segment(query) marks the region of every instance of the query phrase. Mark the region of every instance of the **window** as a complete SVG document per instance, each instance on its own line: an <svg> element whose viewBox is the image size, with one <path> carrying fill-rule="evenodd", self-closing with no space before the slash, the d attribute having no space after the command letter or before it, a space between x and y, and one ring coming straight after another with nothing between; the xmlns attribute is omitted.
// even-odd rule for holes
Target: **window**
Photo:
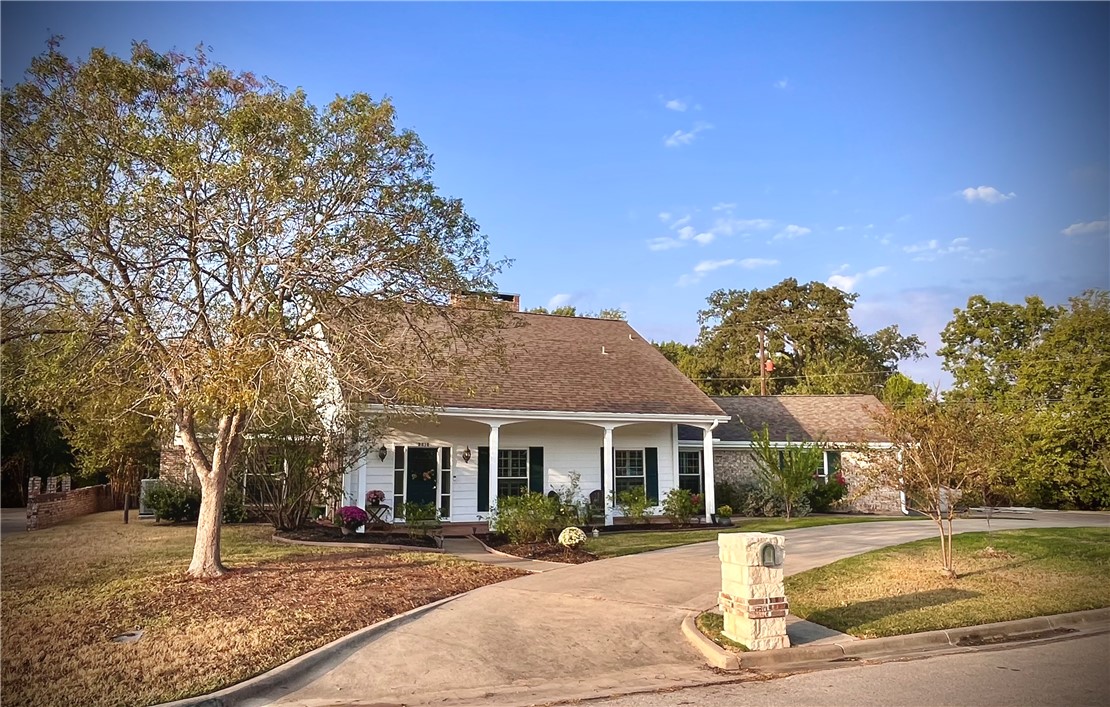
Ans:
<svg viewBox="0 0 1110 707"><path fill-rule="evenodd" d="M615 450L614 481L615 491L618 495L631 488L638 487L645 488L645 473L644 454L643 450Z"/></svg>
<svg viewBox="0 0 1110 707"><path fill-rule="evenodd" d="M498 497L524 494L528 489L528 451L513 449L498 450L498 460L497 467L498 471L497 490Z"/></svg>
<svg viewBox="0 0 1110 707"><path fill-rule="evenodd" d="M702 451L679 451L679 488L689 491L694 494L701 494L703 485L701 464Z"/></svg>
<svg viewBox="0 0 1110 707"><path fill-rule="evenodd" d="M831 478L835 478L840 471L841 463L841 451L825 451L824 456L824 467L819 473L820 483L826 483Z"/></svg>

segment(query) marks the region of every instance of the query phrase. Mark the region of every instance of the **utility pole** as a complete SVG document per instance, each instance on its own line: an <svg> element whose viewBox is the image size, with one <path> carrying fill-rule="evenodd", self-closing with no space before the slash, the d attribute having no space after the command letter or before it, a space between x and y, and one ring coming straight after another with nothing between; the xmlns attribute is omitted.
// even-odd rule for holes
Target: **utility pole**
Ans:
<svg viewBox="0 0 1110 707"><path fill-rule="evenodd" d="M759 333L760 357L760 382L761 396L767 396L766 364L765 331L761 329Z"/></svg>

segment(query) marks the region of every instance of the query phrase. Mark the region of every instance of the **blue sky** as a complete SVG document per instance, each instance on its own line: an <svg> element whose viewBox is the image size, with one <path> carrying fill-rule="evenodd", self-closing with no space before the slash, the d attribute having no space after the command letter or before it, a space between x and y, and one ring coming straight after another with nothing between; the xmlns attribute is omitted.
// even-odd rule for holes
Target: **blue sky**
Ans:
<svg viewBox="0 0 1110 707"><path fill-rule="evenodd" d="M826 282L861 294L853 318L867 332L893 322L923 338L935 353L943 326L972 293L1015 302L1033 293L1057 303L1090 287L1110 287L1110 5L1105 3L775 4L744 3L390 4L80 4L4 2L1 8L3 85L12 86L51 33L64 35L63 52L84 56L93 45L126 54L132 39L147 39L156 50L211 45L213 60L305 89L315 104L355 91L393 98L401 125L416 130L436 158L436 180L443 192L463 199L490 239L492 253L516 261L500 278L501 290L521 293L524 306L573 304L582 309L624 307L633 326L650 339L695 340L696 314L714 288L765 288L787 277ZM929 384L948 383L933 355L903 369Z"/></svg>

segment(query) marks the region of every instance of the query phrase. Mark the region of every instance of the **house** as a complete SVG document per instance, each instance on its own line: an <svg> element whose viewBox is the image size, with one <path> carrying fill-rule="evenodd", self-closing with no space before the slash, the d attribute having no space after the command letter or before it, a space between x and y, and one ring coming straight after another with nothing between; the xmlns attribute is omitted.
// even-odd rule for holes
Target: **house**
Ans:
<svg viewBox="0 0 1110 707"><path fill-rule="evenodd" d="M380 435L343 478L345 501L362 505L368 490L381 490L395 510L403 503L434 503L448 522L482 522L499 497L528 490L546 494L570 483L571 473L579 473L581 494L604 500L606 524L619 514L609 495L636 486L644 488L648 497L661 501L675 486L705 493L707 518L713 511L713 430L730 417L625 321L520 313L518 295L493 295L494 301L509 308L501 334L507 343L506 366L488 359L465 373L470 386L446 386L434 392L438 402L433 419L400 420ZM679 450L679 426L700 438L702 454L696 465ZM448 379L432 371L430 380Z"/></svg>
<svg viewBox="0 0 1110 707"><path fill-rule="evenodd" d="M761 431L766 424L772 445L784 446L789 442L821 443L824 447L823 464L817 473L824 481L841 472L848 484L848 495L842 505L844 510L880 514L902 514L906 512L904 495L894 488L867 488L859 469L863 461L860 447L889 448L890 442L877 431L871 412L882 408L882 403L873 395L783 395L779 396L715 396L712 400L732 418L714 430L713 465L718 483L751 484L756 480L756 464L752 450L752 433ZM684 427L680 429L679 460L694 465L694 456L702 453L698 430Z"/></svg>

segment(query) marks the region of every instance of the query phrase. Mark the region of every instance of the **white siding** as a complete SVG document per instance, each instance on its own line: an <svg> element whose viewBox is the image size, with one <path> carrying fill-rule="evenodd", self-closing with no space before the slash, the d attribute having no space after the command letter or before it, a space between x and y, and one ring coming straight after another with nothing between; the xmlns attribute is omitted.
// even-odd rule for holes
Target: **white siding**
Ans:
<svg viewBox="0 0 1110 707"><path fill-rule="evenodd" d="M365 459L368 489L382 489L391 505L394 492L394 445L412 446L452 447L451 522L484 520L486 514L477 512L477 451L479 446L488 446L489 427L481 423L442 417L438 423L420 423L389 431L370 443ZM570 472L581 474L580 487L584 496L600 487L603 430L600 426L570 422L530 422L504 424L500 430L500 449L544 448L544 493L568 484ZM626 425L614 429L614 449L631 449L658 448L659 480L659 499L676 485L677 471L674 464L672 425L661 423ZM358 462L346 477L343 485L352 498L357 490ZM384 461L379 461L376 450L384 444L388 451ZM468 445L473 455L468 463L462 460L462 452Z"/></svg>

